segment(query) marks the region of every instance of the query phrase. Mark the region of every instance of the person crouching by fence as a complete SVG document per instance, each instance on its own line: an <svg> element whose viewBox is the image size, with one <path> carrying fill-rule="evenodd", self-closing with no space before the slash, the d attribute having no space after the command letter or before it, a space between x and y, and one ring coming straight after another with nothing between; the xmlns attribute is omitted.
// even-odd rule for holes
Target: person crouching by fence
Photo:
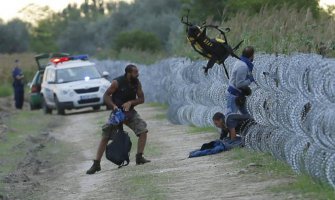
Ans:
<svg viewBox="0 0 335 200"><path fill-rule="evenodd" d="M214 124L216 127L221 129L220 139L223 140L240 140L241 138L237 136L237 128L242 125L241 124L247 120L248 120L252 119L250 115L248 114L243 114L231 113L225 116L222 112L218 112L214 114L213 119Z"/></svg>

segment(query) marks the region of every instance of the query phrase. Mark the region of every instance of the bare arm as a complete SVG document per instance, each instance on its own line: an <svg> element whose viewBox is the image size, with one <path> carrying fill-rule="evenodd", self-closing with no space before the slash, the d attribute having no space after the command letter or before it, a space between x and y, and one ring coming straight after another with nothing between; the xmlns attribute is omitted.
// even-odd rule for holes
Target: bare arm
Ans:
<svg viewBox="0 0 335 200"><path fill-rule="evenodd" d="M144 96L144 92L143 92L141 83L139 83L137 93L137 97L139 97L135 100L131 101L132 106L136 106L140 104L143 104L145 100Z"/></svg>
<svg viewBox="0 0 335 200"><path fill-rule="evenodd" d="M250 114L242 114L244 115L238 114L230 114L227 118L227 126L229 130L230 138L233 139L236 137L236 131L235 127L237 127L239 123L243 121L251 118Z"/></svg>
<svg viewBox="0 0 335 200"><path fill-rule="evenodd" d="M111 85L106 91L103 96L104 100L104 101L106 104L108 106L112 108L113 108L113 110L117 109L117 107L115 103L113 102L111 97L116 91L118 87L118 82L114 80L113 80Z"/></svg>
<svg viewBox="0 0 335 200"><path fill-rule="evenodd" d="M235 139L236 137L236 132L235 128L230 128L229 130L229 134L231 139Z"/></svg>
<svg viewBox="0 0 335 200"><path fill-rule="evenodd" d="M123 103L123 107L125 111L129 111L130 107L132 106L136 106L140 104L143 104L145 100L144 97L144 93L142 89L141 83L139 83L137 93L137 99L129 101L124 104Z"/></svg>

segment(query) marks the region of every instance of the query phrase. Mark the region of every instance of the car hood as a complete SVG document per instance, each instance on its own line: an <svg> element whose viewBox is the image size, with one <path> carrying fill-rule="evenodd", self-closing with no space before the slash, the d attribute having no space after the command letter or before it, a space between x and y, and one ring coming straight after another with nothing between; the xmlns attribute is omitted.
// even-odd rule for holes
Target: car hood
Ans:
<svg viewBox="0 0 335 200"><path fill-rule="evenodd" d="M79 89L86 88L106 86L110 86L111 83L107 80L103 78L99 78L101 79L93 79L86 81L85 80L72 82L64 83L58 85L60 85L65 88L72 89Z"/></svg>

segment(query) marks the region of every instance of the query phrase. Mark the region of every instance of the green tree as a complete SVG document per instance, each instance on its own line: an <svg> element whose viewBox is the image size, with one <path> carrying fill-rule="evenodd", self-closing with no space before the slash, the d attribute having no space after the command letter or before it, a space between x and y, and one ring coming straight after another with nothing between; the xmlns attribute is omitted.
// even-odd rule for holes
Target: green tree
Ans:
<svg viewBox="0 0 335 200"><path fill-rule="evenodd" d="M118 35L115 42L115 49L119 52L122 48L137 49L135 50L148 51L152 52L159 51L161 48L161 44L159 40L155 34L138 30L134 30L136 31L127 32L123 32Z"/></svg>
<svg viewBox="0 0 335 200"><path fill-rule="evenodd" d="M44 52L55 52L59 50L57 43L56 45L57 36L57 32L55 32L54 23L51 19L47 19L45 20L39 21L37 27L33 28L32 32L31 41L31 49L35 52L39 53Z"/></svg>
<svg viewBox="0 0 335 200"><path fill-rule="evenodd" d="M227 5L228 11L232 14L234 14L241 11L247 11L251 14L255 13L259 13L264 6L270 7L277 7L279 8L285 5L296 9L299 11L302 10L310 9L312 12L314 17L318 17L320 12L319 4L319 0L293 0L295 1L287 0L229 0L228 4Z"/></svg>
<svg viewBox="0 0 335 200"><path fill-rule="evenodd" d="M102 25L99 20L104 16L104 11L106 3L102 0L87 0L79 6L76 4L70 4L59 13L55 13L50 17L44 20L39 21L37 27L33 28L32 33L32 49L36 52L42 52L67 51L71 53L78 52L94 53L98 45L104 42L98 41L95 40L101 38L95 36L100 33L94 33L100 28L99 25ZM97 23L97 26L93 25ZM97 45L93 44L96 42Z"/></svg>
<svg viewBox="0 0 335 200"><path fill-rule="evenodd" d="M223 19L223 15L224 11L227 7L227 5L230 0L221 0L217 1L217 0L212 1L204 0L181 0L183 10L182 13L184 16L187 12L187 10L191 10L190 11L189 15L190 19L196 20L196 23L200 23L207 19L208 17L212 17L214 21L220 21Z"/></svg>
<svg viewBox="0 0 335 200"><path fill-rule="evenodd" d="M83 17L82 19L75 21L71 21L69 22L67 27L59 33L59 37L57 41L57 43L59 46L61 51L63 51L71 53L87 53L94 54L96 49L96 45L94 39L95 30L96 29L92 28L92 23L88 23Z"/></svg>
<svg viewBox="0 0 335 200"><path fill-rule="evenodd" d="M311 9L314 17L318 17L320 12L319 4L319 0L293 0L295 1L289 0L223 0L217 1L195 0L179 0L182 2L182 6L183 10L182 14L185 14L187 9L191 11L190 16L194 21L195 19L197 24L205 20L209 17L212 17L214 21L221 21L229 18L233 16L239 12L249 12L250 14L254 14L259 13L264 6L271 7L281 7L285 5L296 8L298 10L306 10L307 8Z"/></svg>
<svg viewBox="0 0 335 200"><path fill-rule="evenodd" d="M15 19L5 24L0 24L0 53L19 53L24 52L29 50L29 38L28 25L20 20L16 19Z"/></svg>

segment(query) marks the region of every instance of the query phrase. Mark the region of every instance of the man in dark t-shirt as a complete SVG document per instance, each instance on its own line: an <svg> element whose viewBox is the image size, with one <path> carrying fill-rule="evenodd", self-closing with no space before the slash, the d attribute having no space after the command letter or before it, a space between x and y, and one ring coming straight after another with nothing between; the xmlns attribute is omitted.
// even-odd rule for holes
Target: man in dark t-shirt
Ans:
<svg viewBox="0 0 335 200"><path fill-rule="evenodd" d="M138 78L139 74L138 70L136 66L129 64L125 69L125 75L119 77L113 80L111 85L104 94L104 98L106 105L114 110L118 109L122 109L125 113L126 117L125 125L132 129L138 138L138 143L136 159L136 164L139 165L151 162L143 157L144 148L146 144L147 136L148 131L146 122L141 118L134 108L136 106L144 103L144 95L141 84ZM93 174L101 170L100 161L104 152L105 152L106 146L109 140L115 132L118 127L110 126L107 123L103 128L102 138L99 145L95 160L91 168L87 172L87 174Z"/></svg>
<svg viewBox="0 0 335 200"><path fill-rule="evenodd" d="M236 135L236 129L242 122L246 120L251 119L251 116L248 114L229 114L226 116L222 113L220 112L216 112L213 117L213 121L216 127L221 129L221 133L220 138L222 141L223 139L228 137L228 133L231 140L235 139ZM234 132L234 137L232 137L231 132Z"/></svg>

